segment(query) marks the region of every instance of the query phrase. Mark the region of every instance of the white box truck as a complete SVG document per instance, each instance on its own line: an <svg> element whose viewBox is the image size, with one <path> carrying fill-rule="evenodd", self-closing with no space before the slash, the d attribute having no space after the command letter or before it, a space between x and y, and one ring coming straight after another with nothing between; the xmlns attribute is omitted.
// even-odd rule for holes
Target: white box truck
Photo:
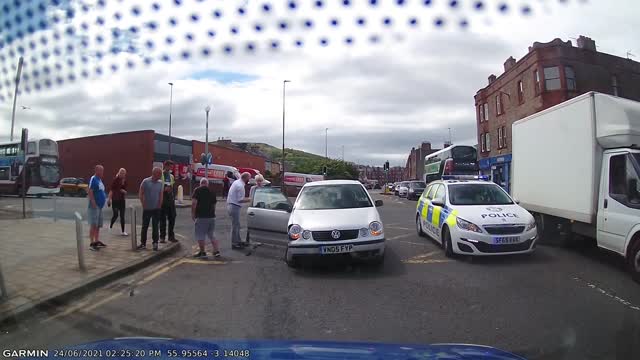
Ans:
<svg viewBox="0 0 640 360"><path fill-rule="evenodd" d="M573 233L595 238L599 247L624 256L635 281L640 281L640 102L598 93L590 92L515 122L512 127L513 197L536 218L540 240L558 238Z"/></svg>

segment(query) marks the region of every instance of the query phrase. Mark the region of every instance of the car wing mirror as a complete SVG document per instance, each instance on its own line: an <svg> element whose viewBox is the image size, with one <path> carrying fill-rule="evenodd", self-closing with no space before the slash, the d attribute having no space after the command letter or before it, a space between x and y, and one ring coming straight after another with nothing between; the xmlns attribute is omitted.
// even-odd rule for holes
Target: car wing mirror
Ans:
<svg viewBox="0 0 640 360"><path fill-rule="evenodd" d="M436 198L431 201L431 203L435 206L445 207L444 206L444 199L442 198Z"/></svg>

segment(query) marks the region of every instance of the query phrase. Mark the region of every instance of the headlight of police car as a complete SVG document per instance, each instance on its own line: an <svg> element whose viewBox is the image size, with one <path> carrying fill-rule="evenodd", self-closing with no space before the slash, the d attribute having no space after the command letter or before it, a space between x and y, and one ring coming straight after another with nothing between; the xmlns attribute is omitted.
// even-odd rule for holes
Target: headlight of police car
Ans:
<svg viewBox="0 0 640 360"><path fill-rule="evenodd" d="M369 230L372 236L378 236L382 234L383 232L383 228L381 223L376 221L374 221L369 224Z"/></svg>
<svg viewBox="0 0 640 360"><path fill-rule="evenodd" d="M459 217L456 218L457 226L460 228L464 230L471 231L479 233L482 233L482 230L476 225Z"/></svg>
<svg viewBox="0 0 640 360"><path fill-rule="evenodd" d="M303 230L302 229L300 225L294 224L289 229L288 235L291 240L299 240L302 235Z"/></svg>
<svg viewBox="0 0 640 360"><path fill-rule="evenodd" d="M535 219L532 219L530 223L527 226L525 231L528 231L533 229L536 228L536 224Z"/></svg>

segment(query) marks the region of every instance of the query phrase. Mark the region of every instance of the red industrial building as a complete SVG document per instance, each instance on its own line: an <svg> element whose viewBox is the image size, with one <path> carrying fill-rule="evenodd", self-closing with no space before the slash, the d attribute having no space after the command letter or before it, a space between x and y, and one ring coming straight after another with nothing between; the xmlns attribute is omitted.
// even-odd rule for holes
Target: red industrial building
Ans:
<svg viewBox="0 0 640 360"><path fill-rule="evenodd" d="M88 180L93 173L94 166L101 163L104 167L106 180L108 183L122 166L127 170L129 184L129 193L137 193L140 184L144 178L150 176L151 170L154 166L159 166L168 158L169 136L155 133L152 129L128 132L107 134L62 140L58 141L63 177L80 177ZM188 170L193 160L198 161L204 149L204 142L171 137L171 159L177 165L174 169L177 184L185 186L185 192L190 191L190 184L188 178ZM265 167L265 159L261 157L236 148L230 142L221 144L210 143L209 149L213 156L213 163L232 166L254 168L264 173Z"/></svg>
<svg viewBox="0 0 640 360"><path fill-rule="evenodd" d="M511 126L513 122L531 115L589 91L595 91L640 101L640 63L629 59L615 56L597 51L595 41L587 37L579 36L576 48L571 43L556 39L548 43L534 43L523 58L517 61L511 56L504 64L504 73L499 76L489 75L488 85L477 92L475 96L475 102L477 118L478 153L480 170L486 175L490 175L493 181L503 185L509 191L511 163Z"/></svg>

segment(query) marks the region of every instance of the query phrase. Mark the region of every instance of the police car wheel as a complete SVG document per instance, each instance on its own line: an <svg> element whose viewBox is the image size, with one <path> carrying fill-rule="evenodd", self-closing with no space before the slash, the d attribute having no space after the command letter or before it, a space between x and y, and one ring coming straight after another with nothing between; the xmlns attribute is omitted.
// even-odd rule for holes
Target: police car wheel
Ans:
<svg viewBox="0 0 640 360"><path fill-rule="evenodd" d="M422 228L419 215L416 215L416 228L418 236L423 237L426 235Z"/></svg>
<svg viewBox="0 0 640 360"><path fill-rule="evenodd" d="M442 244L445 255L446 256L452 259L455 255L453 251L451 237L449 229L446 226L443 230L442 239Z"/></svg>
<svg viewBox="0 0 640 360"><path fill-rule="evenodd" d="M640 283L640 239L636 239L636 240L631 246L628 258L628 262L629 270L634 281Z"/></svg>

